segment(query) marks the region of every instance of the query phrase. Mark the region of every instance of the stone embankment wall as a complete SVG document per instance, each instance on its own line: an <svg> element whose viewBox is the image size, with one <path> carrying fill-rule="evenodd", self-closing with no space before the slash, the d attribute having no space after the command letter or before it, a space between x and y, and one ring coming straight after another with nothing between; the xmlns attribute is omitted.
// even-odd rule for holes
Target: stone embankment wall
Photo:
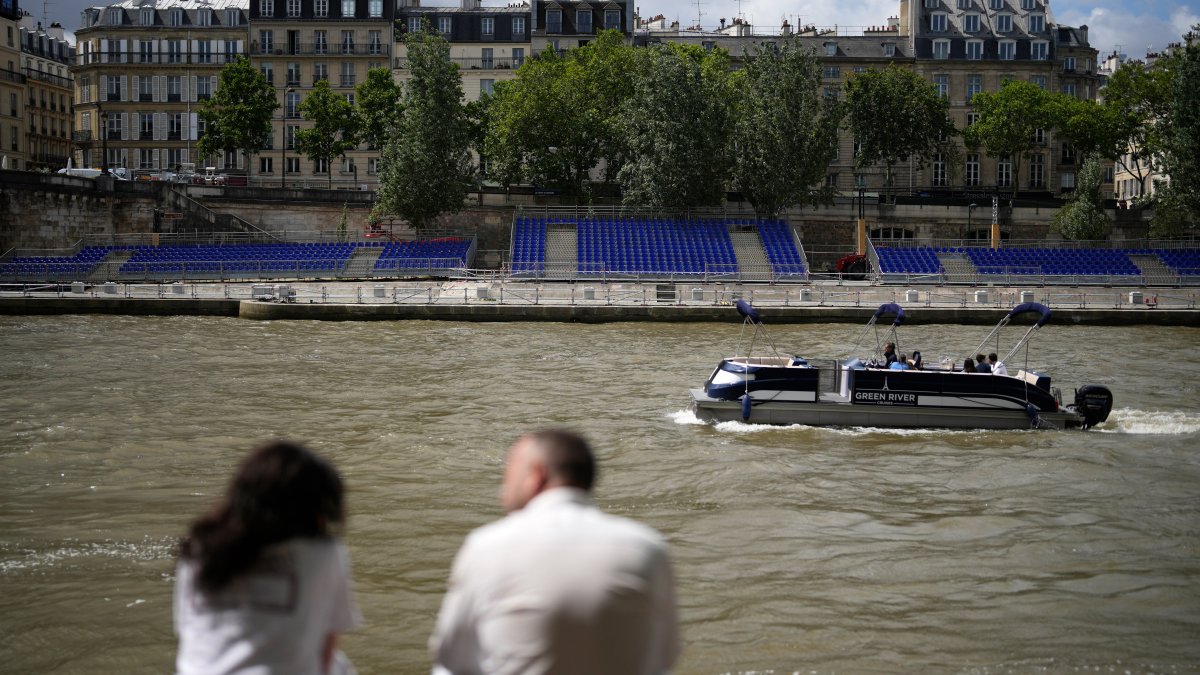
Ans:
<svg viewBox="0 0 1200 675"><path fill-rule="evenodd" d="M93 179L15 171L0 171L0 254L13 248L28 250L45 249L49 255L51 250L66 248L87 237L131 233L153 232L156 197L153 191L142 189L151 185L126 183L117 188L112 179Z"/></svg>

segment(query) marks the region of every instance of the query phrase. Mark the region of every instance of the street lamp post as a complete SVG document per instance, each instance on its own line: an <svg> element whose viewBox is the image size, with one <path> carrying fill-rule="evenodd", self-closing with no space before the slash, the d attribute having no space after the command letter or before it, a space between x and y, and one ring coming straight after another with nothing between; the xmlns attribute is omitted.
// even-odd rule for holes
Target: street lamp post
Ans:
<svg viewBox="0 0 1200 675"><path fill-rule="evenodd" d="M358 178L356 162L351 158L351 166L353 173L354 179L354 183L353 190L359 190L358 183Z"/></svg>
<svg viewBox="0 0 1200 675"><path fill-rule="evenodd" d="M281 144L281 163L280 167L281 181L281 189L286 189L286 123L288 112L287 108L288 96L295 91L293 87L287 87L285 94L285 114L284 119L281 123L280 146Z"/></svg>
<svg viewBox="0 0 1200 675"><path fill-rule="evenodd" d="M970 203L968 206L968 235L970 238L972 232L971 227L973 210L978 207L976 203Z"/></svg>

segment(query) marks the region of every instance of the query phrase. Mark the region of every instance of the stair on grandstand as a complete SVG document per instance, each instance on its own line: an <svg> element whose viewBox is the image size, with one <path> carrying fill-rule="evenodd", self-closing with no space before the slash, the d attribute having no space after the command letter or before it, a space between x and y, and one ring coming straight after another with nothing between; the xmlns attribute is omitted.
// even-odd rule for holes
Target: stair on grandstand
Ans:
<svg viewBox="0 0 1200 675"><path fill-rule="evenodd" d="M741 279L745 281L771 281L773 277L771 262L767 256L760 235L755 231L744 231L735 229L730 231L730 237L733 247Z"/></svg>
<svg viewBox="0 0 1200 675"><path fill-rule="evenodd" d="M977 279L978 271L974 264L965 253L940 251L936 255L945 272L947 283L974 283Z"/></svg>
<svg viewBox="0 0 1200 675"><path fill-rule="evenodd" d="M367 278L372 277L376 262L383 251L383 246L357 246L347 262L342 275L353 278Z"/></svg>
<svg viewBox="0 0 1200 675"><path fill-rule="evenodd" d="M1172 285L1177 282L1176 275L1156 254L1132 254L1128 256L1131 262L1139 268L1145 283L1149 285Z"/></svg>
<svg viewBox="0 0 1200 675"><path fill-rule="evenodd" d="M578 270L578 243L577 226L573 223L553 223L547 225L545 249L545 278L551 280L572 280L576 278Z"/></svg>
<svg viewBox="0 0 1200 675"><path fill-rule="evenodd" d="M99 282L117 279L121 266L126 262L135 254L135 250L122 249L112 251L100 261L87 277L87 281L95 282Z"/></svg>

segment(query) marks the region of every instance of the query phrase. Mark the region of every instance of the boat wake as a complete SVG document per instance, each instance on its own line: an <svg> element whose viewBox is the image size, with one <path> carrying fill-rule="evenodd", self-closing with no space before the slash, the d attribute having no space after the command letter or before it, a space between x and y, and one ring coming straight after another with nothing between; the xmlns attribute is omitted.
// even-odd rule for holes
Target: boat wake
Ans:
<svg viewBox="0 0 1200 675"><path fill-rule="evenodd" d="M1180 435L1200 432L1200 413L1172 411L1146 411L1123 408L1114 410L1106 422L1094 429L1101 433L1114 433L1160 435Z"/></svg>
<svg viewBox="0 0 1200 675"><path fill-rule="evenodd" d="M804 430L843 436L883 435L892 436L920 436L935 433L940 436L951 435L977 435L983 433L993 433L986 430L963 429L905 428L859 427L834 427L814 426L798 424L788 425L746 423L738 421L717 422L712 428L719 432L739 434ZM705 426L709 424L696 416L692 409L684 409L668 415L676 424ZM1003 433L1014 433L1010 430Z"/></svg>

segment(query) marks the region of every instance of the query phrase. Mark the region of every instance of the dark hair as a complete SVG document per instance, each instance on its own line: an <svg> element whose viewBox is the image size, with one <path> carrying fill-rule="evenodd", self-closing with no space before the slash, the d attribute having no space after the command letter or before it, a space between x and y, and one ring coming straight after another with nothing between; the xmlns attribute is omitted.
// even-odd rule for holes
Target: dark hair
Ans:
<svg viewBox="0 0 1200 675"><path fill-rule="evenodd" d="M995 353L990 353L988 356L988 360L991 361L998 361L998 355Z"/></svg>
<svg viewBox="0 0 1200 675"><path fill-rule="evenodd" d="M973 371L975 366L974 359L968 358L964 360L963 369L965 371Z"/></svg>
<svg viewBox="0 0 1200 675"><path fill-rule="evenodd" d="M271 545L297 537L325 537L330 535L331 527L344 521L342 481L332 465L302 446L285 441L273 441L258 447L244 460L233 478L226 495L209 513L196 520L181 543L181 556L198 562L197 585L202 591L217 592L255 565L264 549Z"/></svg>
<svg viewBox="0 0 1200 675"><path fill-rule="evenodd" d="M563 484L591 491L597 472L593 454L585 439L573 432L559 429L545 429L528 434L537 444L542 452L549 476Z"/></svg>

